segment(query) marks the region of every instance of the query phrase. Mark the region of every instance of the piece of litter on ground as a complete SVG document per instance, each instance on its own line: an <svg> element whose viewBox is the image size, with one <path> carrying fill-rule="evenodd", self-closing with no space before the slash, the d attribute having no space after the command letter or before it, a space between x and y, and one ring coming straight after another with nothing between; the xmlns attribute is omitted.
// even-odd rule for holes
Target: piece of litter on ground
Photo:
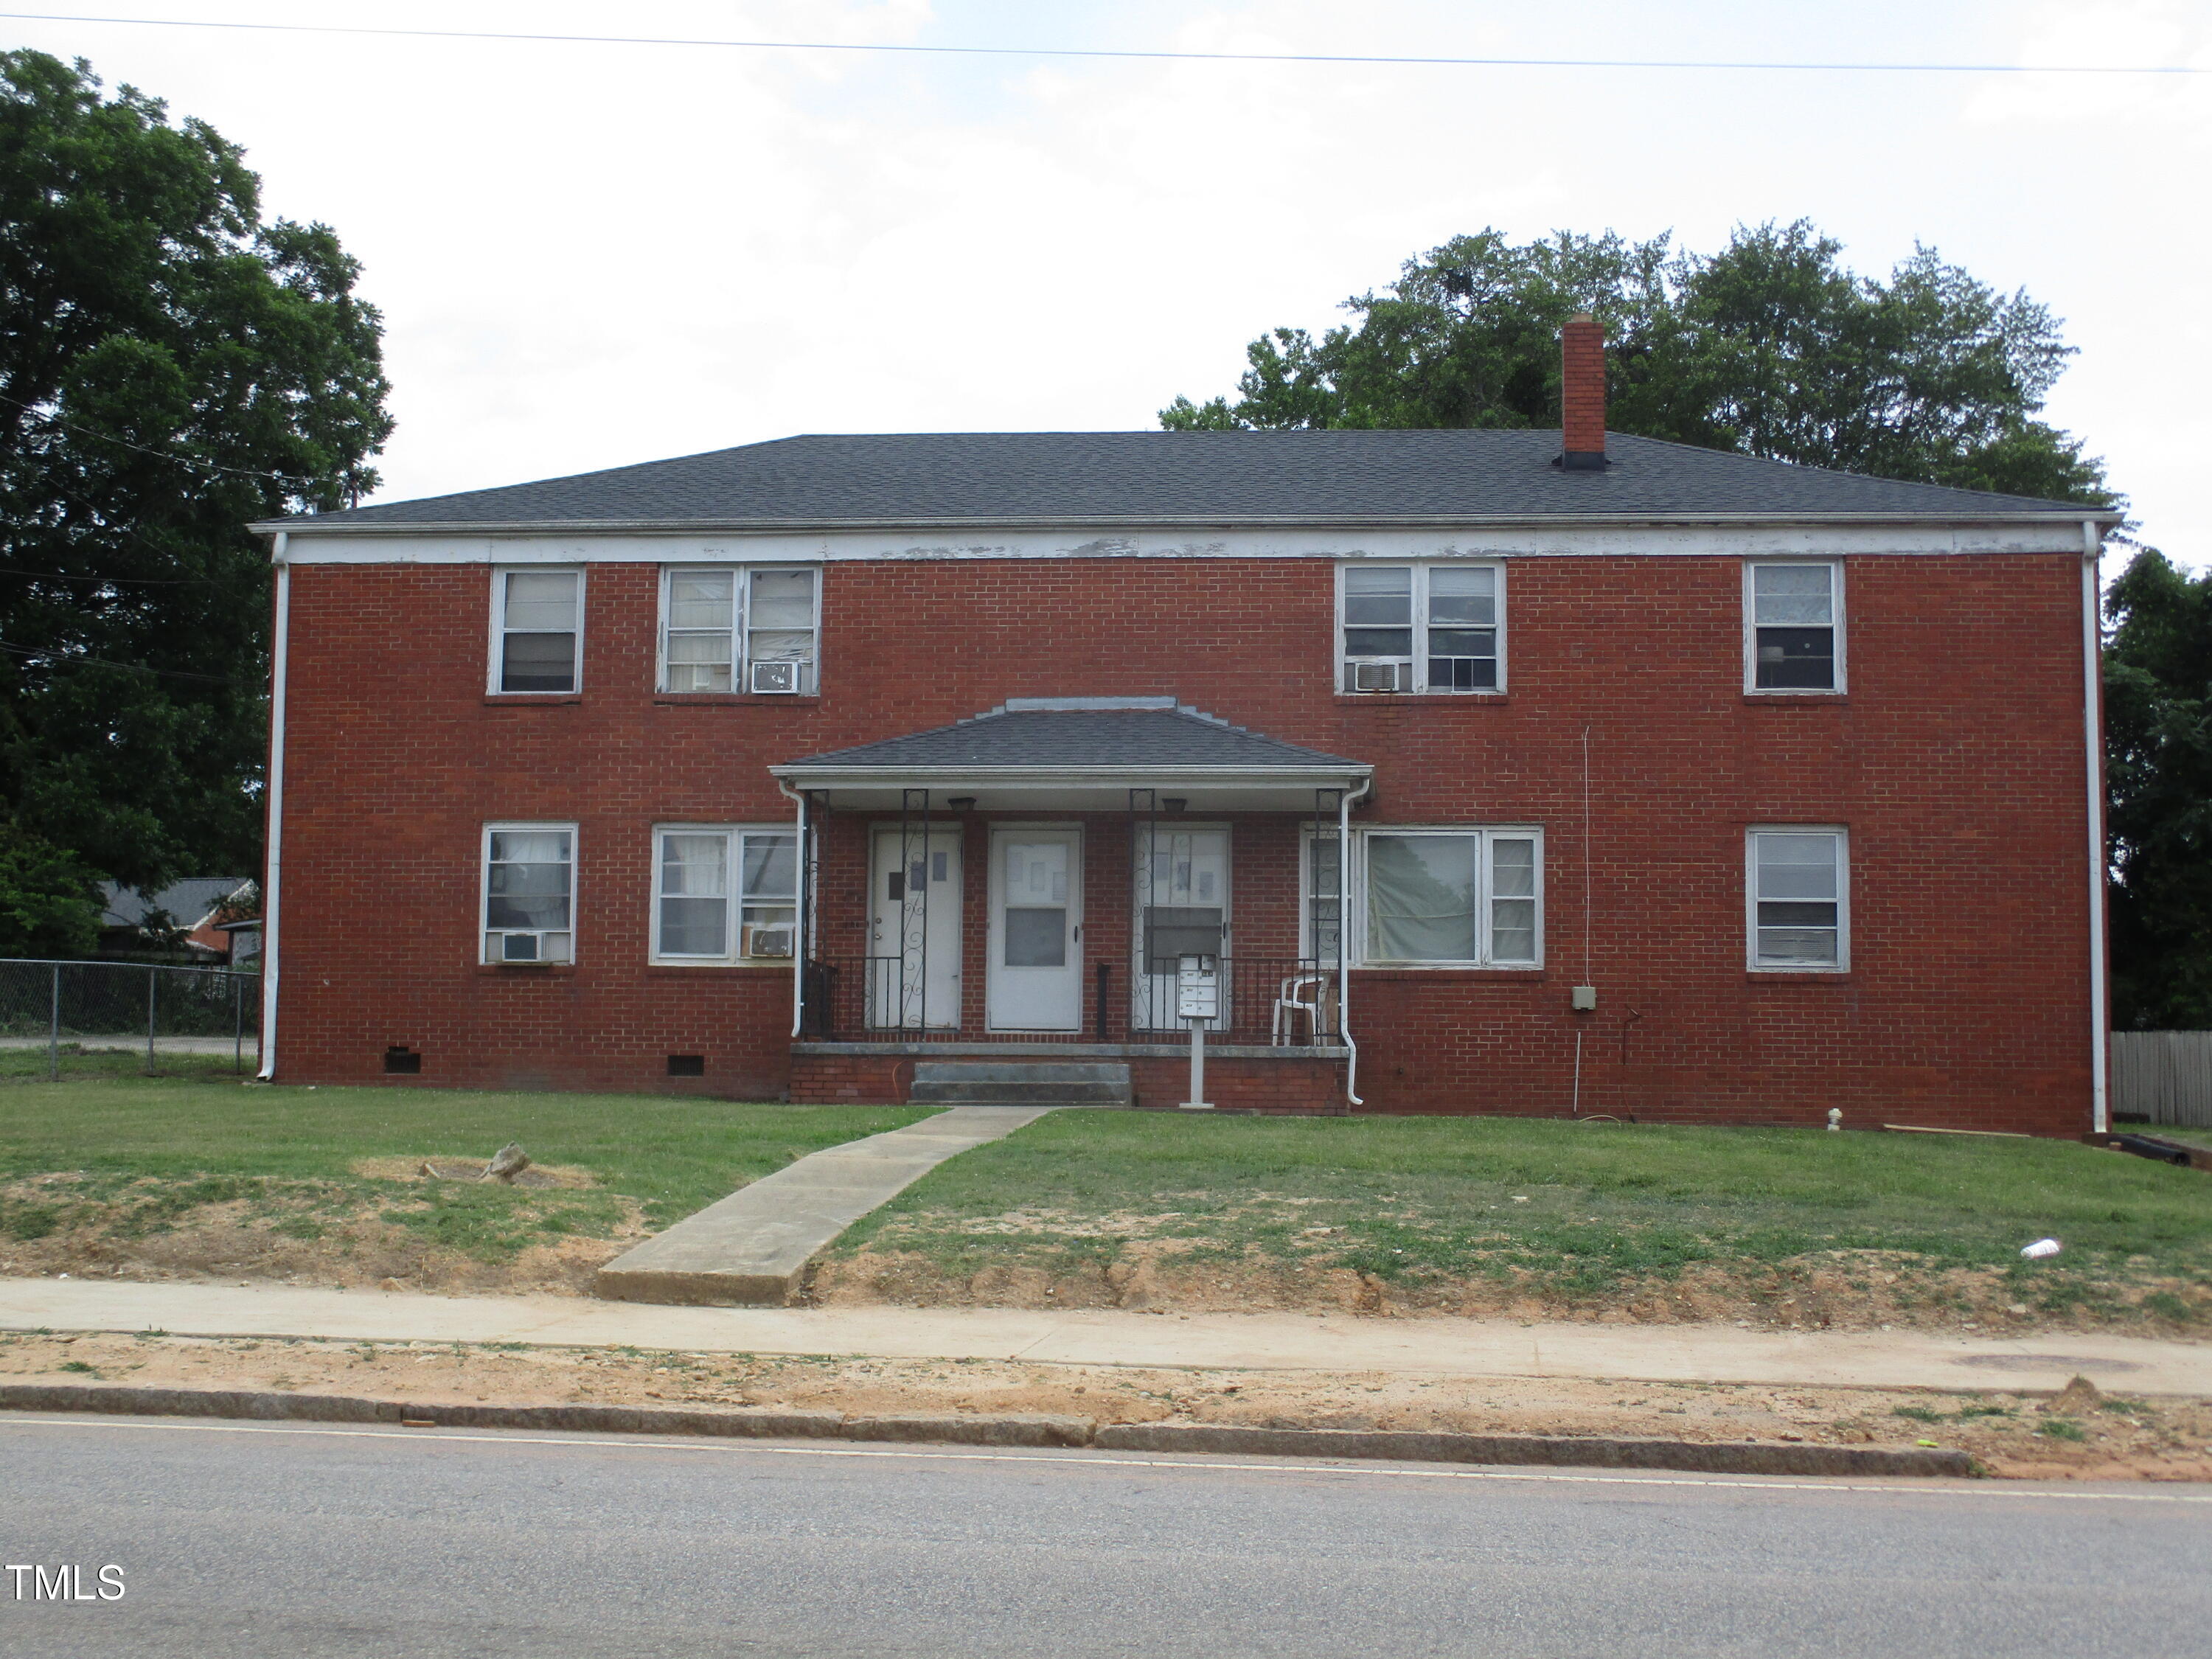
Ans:
<svg viewBox="0 0 2212 1659"><path fill-rule="evenodd" d="M1530 1201L1527 1195L1513 1195L1512 1201L1518 1203L1525 1203Z"/></svg>
<svg viewBox="0 0 2212 1659"><path fill-rule="evenodd" d="M2025 1258L2032 1260L2046 1259L2059 1255L2063 1247L2060 1242L2054 1238L2046 1237L2031 1243L2021 1249L2021 1255Z"/></svg>

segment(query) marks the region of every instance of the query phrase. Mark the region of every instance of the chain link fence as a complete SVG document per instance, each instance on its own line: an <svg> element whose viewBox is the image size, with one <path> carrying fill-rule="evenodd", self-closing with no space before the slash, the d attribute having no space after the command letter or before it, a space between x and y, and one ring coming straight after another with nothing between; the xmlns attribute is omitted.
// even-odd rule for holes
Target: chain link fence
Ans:
<svg viewBox="0 0 2212 1659"><path fill-rule="evenodd" d="M118 1055L133 1055L149 1075L189 1058L191 1069L228 1069L240 1073L258 1068L261 981L258 972L118 962L0 959L0 1070L58 1078L73 1071L115 1071Z"/></svg>

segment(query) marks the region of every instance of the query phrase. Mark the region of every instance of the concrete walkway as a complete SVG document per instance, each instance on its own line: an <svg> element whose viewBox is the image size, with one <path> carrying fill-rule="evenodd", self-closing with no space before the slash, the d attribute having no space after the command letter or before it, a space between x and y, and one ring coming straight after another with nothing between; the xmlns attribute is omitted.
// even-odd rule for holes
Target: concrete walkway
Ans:
<svg viewBox="0 0 2212 1659"><path fill-rule="evenodd" d="M881 1307L811 1310L626 1306L563 1297L444 1297L408 1293L175 1283L0 1279L0 1328L166 1332L176 1334L638 1347L696 1352L1024 1360L1030 1363L1237 1369L1967 1389L2058 1389L2077 1373L2123 1395L2212 1395L2212 1345L2068 1333L1987 1339L1905 1332L1770 1332L1711 1326L1646 1326L1280 1314L1157 1315L1114 1310L926 1310Z"/></svg>
<svg viewBox="0 0 2212 1659"><path fill-rule="evenodd" d="M602 1297L635 1302L720 1306L781 1306L797 1289L806 1262L854 1222L879 1206L936 1165L965 1151L1005 1136L1043 1115L1050 1107L967 1106L952 1109L910 1126L817 1151L696 1212L607 1264L597 1275L594 1289Z"/></svg>

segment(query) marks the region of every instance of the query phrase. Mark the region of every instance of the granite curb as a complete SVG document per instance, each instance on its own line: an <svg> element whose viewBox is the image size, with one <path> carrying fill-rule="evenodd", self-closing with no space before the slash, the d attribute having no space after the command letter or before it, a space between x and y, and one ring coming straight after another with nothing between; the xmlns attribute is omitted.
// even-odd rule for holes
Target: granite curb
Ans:
<svg viewBox="0 0 2212 1659"><path fill-rule="evenodd" d="M829 1439L1003 1447L1093 1448L1105 1450L1807 1476L1969 1477L1979 1472L1965 1451L1591 1437L1553 1437L1164 1423L1109 1425L1066 1415L931 1413L849 1416L838 1412L744 1407L711 1409L579 1404L524 1406L399 1401L338 1395L76 1384L0 1383L0 1410L725 1437Z"/></svg>

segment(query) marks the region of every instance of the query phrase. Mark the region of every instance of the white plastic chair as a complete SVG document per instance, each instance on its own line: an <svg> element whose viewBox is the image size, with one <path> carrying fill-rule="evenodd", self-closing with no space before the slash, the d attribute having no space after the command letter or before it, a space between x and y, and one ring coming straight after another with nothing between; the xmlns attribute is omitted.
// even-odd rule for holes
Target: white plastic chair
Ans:
<svg viewBox="0 0 2212 1659"><path fill-rule="evenodd" d="M1286 1046L1285 1037L1296 1038L1296 1022L1302 1015L1308 1024L1307 1042L1316 1043L1329 981L1325 975L1306 974L1285 977L1280 983L1273 1006L1271 1036L1273 1046Z"/></svg>

